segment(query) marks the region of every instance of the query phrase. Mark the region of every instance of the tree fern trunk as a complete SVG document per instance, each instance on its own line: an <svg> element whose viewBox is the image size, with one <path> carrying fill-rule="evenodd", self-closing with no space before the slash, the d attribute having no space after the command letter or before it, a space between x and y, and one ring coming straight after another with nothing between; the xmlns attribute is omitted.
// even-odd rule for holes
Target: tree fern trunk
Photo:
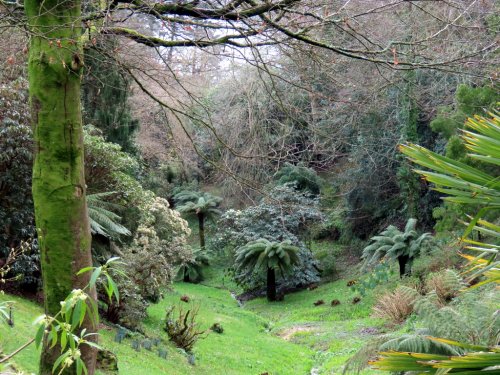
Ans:
<svg viewBox="0 0 500 375"><path fill-rule="evenodd" d="M409 256L407 255L402 255L397 258L398 260L400 272L400 278L401 278L409 273L408 264L409 260Z"/></svg>
<svg viewBox="0 0 500 375"><path fill-rule="evenodd" d="M205 215L202 213L198 213L197 216L198 216L199 226L199 233L200 247L203 251L205 248L205 229L204 231Z"/></svg>
<svg viewBox="0 0 500 375"><path fill-rule="evenodd" d="M81 288L88 283L88 273L80 277L74 276L79 269L92 265L90 249L91 237L86 204L85 191L82 126L80 96L80 84L82 67L80 0L67 1L61 0L26 0L24 4L31 33L29 56L29 70L30 96L35 145L32 192L35 208L35 216L41 255L42 274L46 313L52 315L59 311L61 302L74 288ZM45 341L41 356L39 375L52 374L53 363L60 354L60 350L57 346L51 349ZM90 375L95 372L95 350L86 346L80 349ZM94 328L90 322L86 322L87 331L93 332ZM77 373L74 368L64 373Z"/></svg>
<svg viewBox="0 0 500 375"><path fill-rule="evenodd" d="M268 268L267 271L267 297L268 301L276 301L276 277L274 268Z"/></svg>

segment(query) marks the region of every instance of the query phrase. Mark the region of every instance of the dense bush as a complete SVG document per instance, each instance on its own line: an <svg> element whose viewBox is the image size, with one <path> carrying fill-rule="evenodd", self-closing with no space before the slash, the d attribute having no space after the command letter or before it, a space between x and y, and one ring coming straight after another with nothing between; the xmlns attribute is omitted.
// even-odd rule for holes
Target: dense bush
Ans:
<svg viewBox="0 0 500 375"><path fill-rule="evenodd" d="M321 180L313 169L306 167L302 165L294 165L287 163L276 173L275 177L276 183L282 185L286 184L293 183L295 187L298 191L303 191L308 192L314 195L319 195L321 186Z"/></svg>

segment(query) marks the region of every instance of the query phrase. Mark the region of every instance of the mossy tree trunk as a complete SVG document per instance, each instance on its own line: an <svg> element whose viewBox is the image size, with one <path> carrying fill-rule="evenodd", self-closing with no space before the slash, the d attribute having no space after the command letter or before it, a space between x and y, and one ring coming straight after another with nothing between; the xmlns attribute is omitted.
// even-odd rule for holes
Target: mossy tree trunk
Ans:
<svg viewBox="0 0 500 375"><path fill-rule="evenodd" d="M204 250L205 248L205 214L201 212L200 211L197 215L199 223L199 234L200 246L201 250Z"/></svg>
<svg viewBox="0 0 500 375"><path fill-rule="evenodd" d="M31 36L29 55L29 80L35 147L32 191L35 208L35 218L41 254L42 274L46 313L53 315L59 311L61 302L74 288L81 288L88 283L88 273L80 277L75 276L77 271L92 264L90 249L91 238L85 197L84 164L80 89L82 72L81 23L81 0L24 0ZM45 343L42 351L39 375L51 374L54 361L60 354L60 348L51 348ZM87 345L80 349L90 375L95 372L95 351ZM85 322L87 331L93 332L95 328L90 322ZM74 374L77 370L71 369L65 373Z"/></svg>
<svg viewBox="0 0 500 375"><path fill-rule="evenodd" d="M276 278L275 269L273 268L268 268L267 271L267 297L268 301L276 301L276 294L277 296L276 287Z"/></svg>

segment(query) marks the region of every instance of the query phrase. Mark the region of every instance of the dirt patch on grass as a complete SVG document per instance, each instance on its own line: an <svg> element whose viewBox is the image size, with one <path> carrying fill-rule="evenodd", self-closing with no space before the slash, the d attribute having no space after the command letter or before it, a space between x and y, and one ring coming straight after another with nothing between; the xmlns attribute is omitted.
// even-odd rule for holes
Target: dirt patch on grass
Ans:
<svg viewBox="0 0 500 375"><path fill-rule="evenodd" d="M307 332L311 332L316 330L318 328L314 325L310 324L304 324L302 325L297 325L289 327L283 330L278 333L278 336L286 341L290 341L297 333Z"/></svg>

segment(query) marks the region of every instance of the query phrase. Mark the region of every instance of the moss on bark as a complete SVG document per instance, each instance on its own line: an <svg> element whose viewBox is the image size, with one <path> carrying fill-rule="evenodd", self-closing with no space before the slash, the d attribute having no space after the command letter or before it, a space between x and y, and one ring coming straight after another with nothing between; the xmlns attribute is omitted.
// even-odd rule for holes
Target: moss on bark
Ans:
<svg viewBox="0 0 500 375"><path fill-rule="evenodd" d="M33 177L33 198L35 206L35 217L41 253L42 274L45 299L45 309L48 314L57 314L61 303L72 289L84 286L88 281L88 274L81 277L74 276L78 270L91 264L90 241L91 241L85 195L83 141L80 90L83 52L79 42L81 34L81 4L79 0L25 0L25 7L31 34L29 65L30 97L32 110L35 145ZM43 346L39 374L51 374L53 362L60 354L60 349ZM94 374L95 362L95 352L87 347L82 349L82 356L87 365L90 374ZM87 321L87 329L93 330L91 323ZM68 373L77 372L72 369Z"/></svg>

